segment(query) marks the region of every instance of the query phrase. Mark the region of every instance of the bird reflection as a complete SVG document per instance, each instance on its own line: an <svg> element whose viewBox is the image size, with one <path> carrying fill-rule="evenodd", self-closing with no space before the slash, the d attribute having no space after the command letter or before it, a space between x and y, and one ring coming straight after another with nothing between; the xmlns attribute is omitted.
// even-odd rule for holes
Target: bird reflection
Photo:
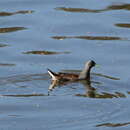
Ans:
<svg viewBox="0 0 130 130"><path fill-rule="evenodd" d="M50 95L50 92L54 90L53 89L59 86L62 86L72 83L71 81L66 81L56 80L52 80L50 85L48 89L48 95Z"/></svg>
<svg viewBox="0 0 130 130"><path fill-rule="evenodd" d="M81 83L83 84L86 90L85 94L76 94L75 96L85 97L94 98L122 98L120 97L125 98L126 96L126 95L120 92L116 92L112 94L110 93L105 92L101 92L101 93L96 90L96 88L92 87L92 84L91 86L92 82L90 81L82 81Z"/></svg>
<svg viewBox="0 0 130 130"><path fill-rule="evenodd" d="M85 88L86 92L85 94L77 94L76 96L90 97L94 97L92 98L96 97L96 89L95 88L91 86L91 81L89 80L84 80L80 81L76 81L79 83L83 84ZM63 81L53 80L52 81L49 87L48 91L48 95L50 95L50 92L53 91L54 88L58 86L63 86L74 82L67 81L69 82L65 81L67 82ZM95 83L97 83L96 81Z"/></svg>
<svg viewBox="0 0 130 130"><path fill-rule="evenodd" d="M105 92L98 92L96 88L91 85L94 84L101 84L100 82L96 82L92 81L83 80L81 81L76 81L79 83L83 85L85 89L85 93L83 94L75 94L75 96L81 97L96 98L105 98L103 99L108 98L125 98L126 96L126 95L120 92L111 93ZM50 95L50 92L54 90L52 89L54 89L59 86L65 86L65 85L73 83L74 82L67 81L69 82L54 80L53 79L49 87L48 91L48 95Z"/></svg>
<svg viewBox="0 0 130 130"><path fill-rule="evenodd" d="M91 86L91 81L84 81L86 80L79 82L84 85L86 93L84 94L76 94L75 96L88 97L95 98L96 96L96 89L95 88Z"/></svg>

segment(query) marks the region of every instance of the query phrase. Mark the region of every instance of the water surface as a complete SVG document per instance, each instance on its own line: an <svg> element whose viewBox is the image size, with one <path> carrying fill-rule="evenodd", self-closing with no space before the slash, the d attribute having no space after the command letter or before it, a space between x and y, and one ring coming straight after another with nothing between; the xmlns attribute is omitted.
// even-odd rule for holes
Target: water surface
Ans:
<svg viewBox="0 0 130 130"><path fill-rule="evenodd" d="M53 1L49 0L45 1L39 0L35 1L31 0L1 0L0 3L0 54L0 129L3 130L39 130L43 129L52 130L64 130L68 129L75 130L98 130L103 129L116 130L130 130L130 89L129 91L130 84L129 82L130 76L129 68L130 64L129 54L130 46L130 39L129 35L130 31L130 23L129 19L130 3L128 0L119 0L118 2L115 0L108 1L88 0L73 0L65 1L57 0ZM49 68L56 72L61 71L72 73L79 73L83 67L85 62L90 59L94 60L100 66L93 69L91 75L91 84L87 84L83 82L68 83L54 86L47 72L47 68ZM49 86L54 88L53 89L48 97L48 90Z"/></svg>

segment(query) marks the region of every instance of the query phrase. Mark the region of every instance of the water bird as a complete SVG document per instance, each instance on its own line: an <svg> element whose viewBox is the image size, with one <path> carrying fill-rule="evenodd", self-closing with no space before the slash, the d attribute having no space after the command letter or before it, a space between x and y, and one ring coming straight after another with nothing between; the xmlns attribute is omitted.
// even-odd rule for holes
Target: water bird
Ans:
<svg viewBox="0 0 130 130"><path fill-rule="evenodd" d="M91 68L95 66L97 64L92 60L88 60L90 61L87 61L84 68L81 72L80 74L68 73L61 73L63 72L56 73L49 69L48 70L49 75L52 77L52 81L59 81L62 82L60 81L65 82L69 81L68 82L70 81L71 82L82 80L88 80L89 82L90 78L90 74Z"/></svg>

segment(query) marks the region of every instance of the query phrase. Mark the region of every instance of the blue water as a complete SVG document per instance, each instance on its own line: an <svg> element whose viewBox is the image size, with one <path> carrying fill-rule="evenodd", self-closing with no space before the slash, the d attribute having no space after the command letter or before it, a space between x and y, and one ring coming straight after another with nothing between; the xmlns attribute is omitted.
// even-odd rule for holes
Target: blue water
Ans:
<svg viewBox="0 0 130 130"><path fill-rule="evenodd" d="M68 129L75 130L99 130L103 129L116 130L125 130L130 129L130 99L129 83L130 75L129 69L130 63L129 55L130 41L129 35L130 31L130 23L129 19L130 3L128 0L111 0L107 1L91 0L61 0L57 0L53 1L49 0L45 1L39 0L35 1L31 0L1 0L0 3L0 130L39 130L43 129L52 130L64 130ZM86 61L91 59L94 60L98 65L100 67L95 67L92 71L92 81L91 86L86 86L81 83L75 83L69 84L55 88L48 97L48 88L52 82L47 72L47 67L57 72L62 70L75 72L82 69ZM43 53L32 54L27 52L40 51Z"/></svg>

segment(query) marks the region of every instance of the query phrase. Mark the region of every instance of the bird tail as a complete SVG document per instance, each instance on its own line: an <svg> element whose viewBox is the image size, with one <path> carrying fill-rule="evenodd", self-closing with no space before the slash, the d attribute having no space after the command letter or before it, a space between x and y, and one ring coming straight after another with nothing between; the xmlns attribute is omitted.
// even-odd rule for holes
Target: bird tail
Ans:
<svg viewBox="0 0 130 130"><path fill-rule="evenodd" d="M57 74L49 69L47 69L49 74L52 78L52 80L56 80L57 78L56 79Z"/></svg>

